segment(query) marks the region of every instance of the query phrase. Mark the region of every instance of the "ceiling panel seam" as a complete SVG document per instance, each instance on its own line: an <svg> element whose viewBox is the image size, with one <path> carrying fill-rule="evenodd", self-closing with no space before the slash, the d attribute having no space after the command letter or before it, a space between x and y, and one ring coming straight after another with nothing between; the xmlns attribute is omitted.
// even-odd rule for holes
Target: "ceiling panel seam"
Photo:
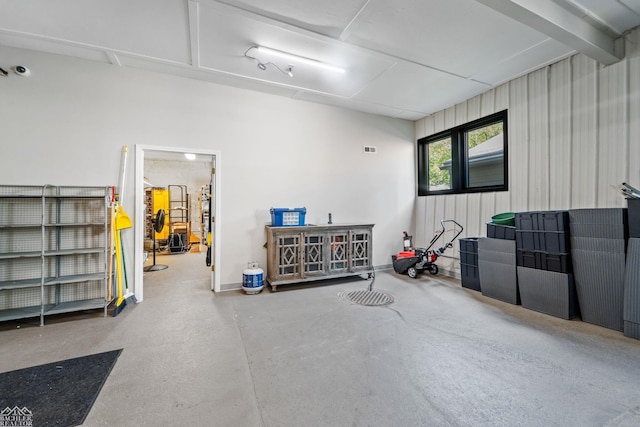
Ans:
<svg viewBox="0 0 640 427"><path fill-rule="evenodd" d="M370 0L366 0L364 4L363 5L349 22L345 27L340 34L338 38L339 40L343 41L350 36L351 32L351 29L354 23L358 20L362 13L363 13L370 3Z"/></svg>
<svg viewBox="0 0 640 427"><path fill-rule="evenodd" d="M199 69L201 71L209 71L228 76L237 77L248 80L255 81L267 84L272 86L290 89L297 91L297 92L302 91L308 93L313 93L340 99L351 99L348 97L334 94L326 92L313 89L296 86L273 81L240 74L207 67L202 65Z"/></svg>
<svg viewBox="0 0 640 427"><path fill-rule="evenodd" d="M386 68L380 71L377 75L373 77L364 85L358 90L348 98L353 99L359 95L360 93L368 88L375 82L383 75L389 71L397 66L397 61Z"/></svg>
<svg viewBox="0 0 640 427"><path fill-rule="evenodd" d="M87 43L73 41L49 36L45 36L13 30L0 29L0 34L5 34L11 36L18 36L41 41L53 42L72 47L80 47L94 50L96 52L105 53L109 57L109 53L149 60L155 62L183 66L190 66L182 62L146 55L111 48Z"/></svg>
<svg viewBox="0 0 640 427"><path fill-rule="evenodd" d="M210 3L222 9L229 9L247 18L256 20L256 21L271 25L314 38L319 41L330 43L352 49L361 53L381 55L388 60L401 61L427 68L431 70L444 73L457 78L468 79L469 77L435 67L393 54L376 49L369 48L353 43L341 40L304 28L297 26L269 17L263 16L249 10L245 9L216 0Z"/></svg>

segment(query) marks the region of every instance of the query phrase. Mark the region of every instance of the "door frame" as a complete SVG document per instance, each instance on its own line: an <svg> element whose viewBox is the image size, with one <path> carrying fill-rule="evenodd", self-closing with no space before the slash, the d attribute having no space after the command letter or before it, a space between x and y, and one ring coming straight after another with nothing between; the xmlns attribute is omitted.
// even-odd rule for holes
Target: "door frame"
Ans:
<svg viewBox="0 0 640 427"><path fill-rule="evenodd" d="M212 156L215 172L213 194L214 198L213 215L213 248L211 272L211 289L216 292L220 292L220 252L221 244L220 221L221 155L219 151L196 148L173 147L136 144L135 149L135 200L134 223L135 236L134 243L134 285L136 300L142 302L144 297L143 282L144 224L145 218L144 189L144 151L158 151L180 153L192 153L198 155Z"/></svg>

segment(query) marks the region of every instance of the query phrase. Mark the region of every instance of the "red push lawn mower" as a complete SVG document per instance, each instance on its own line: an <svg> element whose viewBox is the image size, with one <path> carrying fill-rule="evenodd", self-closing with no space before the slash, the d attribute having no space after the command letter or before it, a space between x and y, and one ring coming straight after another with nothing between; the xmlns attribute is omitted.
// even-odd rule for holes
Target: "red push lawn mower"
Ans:
<svg viewBox="0 0 640 427"><path fill-rule="evenodd" d="M417 278L421 272L426 271L433 275L437 274L439 270L435 262L445 251L448 248L452 248L454 240L463 232L463 227L454 220L441 220L441 230L438 230L427 248L412 248L412 239L405 231L403 236L404 246L404 250L400 252L396 255L392 255L393 267L395 272L401 274L406 274L413 278ZM445 223L452 223L456 226L451 230L455 232L454 237L443 246L438 249L433 250L431 249L445 232Z"/></svg>

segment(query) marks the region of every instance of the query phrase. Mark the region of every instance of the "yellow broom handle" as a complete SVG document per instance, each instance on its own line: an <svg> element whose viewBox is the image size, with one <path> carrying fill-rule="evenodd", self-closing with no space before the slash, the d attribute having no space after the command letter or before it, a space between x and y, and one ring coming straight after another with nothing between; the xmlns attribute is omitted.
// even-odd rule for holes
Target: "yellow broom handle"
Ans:
<svg viewBox="0 0 640 427"><path fill-rule="evenodd" d="M118 298L117 303L120 303L123 298L122 277L121 252L120 254L120 231L115 229L114 237L115 241L116 259L117 280Z"/></svg>

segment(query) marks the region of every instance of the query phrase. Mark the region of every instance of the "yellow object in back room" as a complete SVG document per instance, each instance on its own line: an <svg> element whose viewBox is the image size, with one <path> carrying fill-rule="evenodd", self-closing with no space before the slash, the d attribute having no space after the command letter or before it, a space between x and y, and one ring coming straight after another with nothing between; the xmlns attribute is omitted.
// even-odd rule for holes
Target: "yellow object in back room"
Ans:
<svg viewBox="0 0 640 427"><path fill-rule="evenodd" d="M158 187L151 190L152 207L151 211L154 215L160 208L166 212L169 212L169 193L168 189ZM167 240L169 237L169 228L167 222L170 218L165 218L165 226L160 232L156 232L156 236L155 236L157 240Z"/></svg>

